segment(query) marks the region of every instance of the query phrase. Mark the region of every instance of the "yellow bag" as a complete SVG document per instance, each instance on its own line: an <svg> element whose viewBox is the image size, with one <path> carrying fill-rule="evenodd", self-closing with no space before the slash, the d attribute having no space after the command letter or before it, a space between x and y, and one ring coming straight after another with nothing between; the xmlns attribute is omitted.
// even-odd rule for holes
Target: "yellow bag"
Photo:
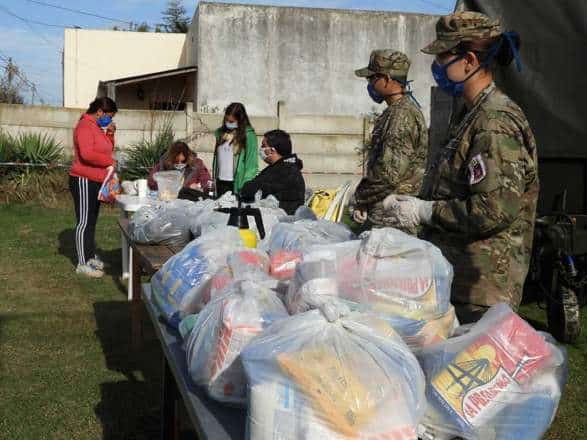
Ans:
<svg viewBox="0 0 587 440"><path fill-rule="evenodd" d="M324 219L325 216L331 204L336 197L337 193L337 189L316 190L309 200L307 205L314 213L318 219Z"/></svg>

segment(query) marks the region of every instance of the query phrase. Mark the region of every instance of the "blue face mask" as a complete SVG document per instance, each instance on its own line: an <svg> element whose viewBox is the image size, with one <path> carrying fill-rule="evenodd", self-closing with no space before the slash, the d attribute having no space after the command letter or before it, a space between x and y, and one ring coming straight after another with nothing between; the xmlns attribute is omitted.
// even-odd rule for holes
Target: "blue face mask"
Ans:
<svg viewBox="0 0 587 440"><path fill-rule="evenodd" d="M463 95L465 81L473 75L468 76L465 80L457 82L452 80L448 77L447 70L449 66L463 59L464 55L462 55L446 64L442 65L434 61L431 67L432 74L439 88L444 92L451 96L458 97Z"/></svg>
<svg viewBox="0 0 587 440"><path fill-rule="evenodd" d="M98 126L102 128L104 128L111 124L112 122L112 117L108 115L104 115L96 121Z"/></svg>
<svg viewBox="0 0 587 440"><path fill-rule="evenodd" d="M464 91L464 83L482 68L489 66L493 61L503 43L509 44L513 54L517 69L521 72L521 64L519 54L513 39L518 35L514 32L504 32L501 39L492 47L485 61L462 81L454 81L449 78L447 72L448 67L453 64L464 58L464 53L445 65L439 65L436 61L432 64L431 68L433 76L439 88L444 92L452 96L459 97L463 95Z"/></svg>
<svg viewBox="0 0 587 440"><path fill-rule="evenodd" d="M380 104L385 100L385 97L375 90L374 86L370 81L367 86L368 93L371 98L375 103Z"/></svg>
<svg viewBox="0 0 587 440"><path fill-rule="evenodd" d="M238 128L238 122L225 122L225 127L230 130L234 130Z"/></svg>

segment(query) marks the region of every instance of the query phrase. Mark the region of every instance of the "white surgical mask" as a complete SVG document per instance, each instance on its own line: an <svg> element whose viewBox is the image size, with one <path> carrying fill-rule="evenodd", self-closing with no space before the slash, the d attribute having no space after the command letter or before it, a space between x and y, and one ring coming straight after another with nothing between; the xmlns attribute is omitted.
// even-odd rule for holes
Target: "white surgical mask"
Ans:
<svg viewBox="0 0 587 440"><path fill-rule="evenodd" d="M230 130L233 130L238 128L238 122L225 122L225 127Z"/></svg>
<svg viewBox="0 0 587 440"><path fill-rule="evenodd" d="M259 150L259 156L262 161L266 161L267 157L268 157L266 153L264 148L260 147Z"/></svg>
<svg viewBox="0 0 587 440"><path fill-rule="evenodd" d="M175 169L181 171L185 169L186 165L185 163L177 163L179 164L175 164Z"/></svg>

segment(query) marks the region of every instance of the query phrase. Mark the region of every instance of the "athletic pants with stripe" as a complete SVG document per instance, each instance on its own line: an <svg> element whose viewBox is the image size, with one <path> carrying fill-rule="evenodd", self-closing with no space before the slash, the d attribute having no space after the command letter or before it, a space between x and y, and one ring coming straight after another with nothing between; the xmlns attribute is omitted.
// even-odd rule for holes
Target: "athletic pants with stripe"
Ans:
<svg viewBox="0 0 587 440"><path fill-rule="evenodd" d="M75 231L75 248L78 259L78 263L84 265L91 259L95 257L95 231L100 205L98 195L101 185L86 178L69 176L69 186L74 201L77 223Z"/></svg>

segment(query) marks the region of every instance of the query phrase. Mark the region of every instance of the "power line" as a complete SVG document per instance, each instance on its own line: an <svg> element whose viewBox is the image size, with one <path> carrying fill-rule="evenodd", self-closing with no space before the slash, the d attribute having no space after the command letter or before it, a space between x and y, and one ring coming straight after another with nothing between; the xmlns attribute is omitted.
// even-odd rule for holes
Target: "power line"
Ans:
<svg viewBox="0 0 587 440"><path fill-rule="evenodd" d="M10 15L24 22L31 30L34 34L43 40L49 45L57 47L55 44L50 41L43 35L37 32L37 31L31 24L28 19L23 18L14 14L9 10L5 7L0 5L0 9L2 10L9 15Z"/></svg>
<svg viewBox="0 0 587 440"><path fill-rule="evenodd" d="M19 78L25 86L31 90L32 94L31 102L35 103L34 102L34 98L36 94L43 105L45 102L43 98L40 93L36 83L30 81L17 65L13 63L12 58L6 58L2 57L4 61L5 59L6 65L2 67L10 74L12 74Z"/></svg>
<svg viewBox="0 0 587 440"><path fill-rule="evenodd" d="M105 16L100 15L89 12L84 11L65 7L44 2L35 0L27 0L29 2L48 7L50 7L66 11L97 18L110 21L123 23L131 25L133 24L133 22Z"/></svg>
<svg viewBox="0 0 587 440"><path fill-rule="evenodd" d="M24 18L12 12L5 7L4 6L0 6L0 7L5 13L14 17L22 21L27 22L27 21L34 24L46 26L50 27L61 28L66 29L71 27L72 26L68 26L53 24L43 22L30 19Z"/></svg>

